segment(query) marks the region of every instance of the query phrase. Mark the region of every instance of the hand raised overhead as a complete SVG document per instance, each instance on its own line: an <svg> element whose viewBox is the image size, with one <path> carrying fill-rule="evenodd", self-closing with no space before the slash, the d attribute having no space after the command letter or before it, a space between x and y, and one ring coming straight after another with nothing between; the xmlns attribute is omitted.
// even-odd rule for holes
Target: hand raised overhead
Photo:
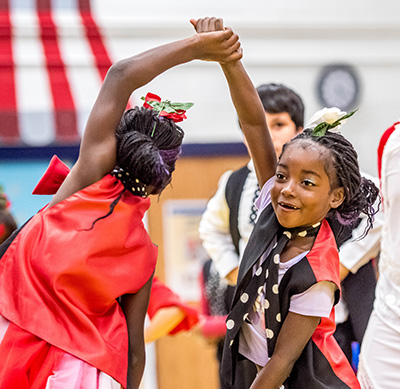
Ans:
<svg viewBox="0 0 400 389"><path fill-rule="evenodd" d="M204 17L206 18L201 18L196 20L194 19L189 20L194 27L197 33L209 32L216 31L224 30L223 20L222 18L208 17Z"/></svg>
<svg viewBox="0 0 400 389"><path fill-rule="evenodd" d="M207 18L193 19L189 20L196 30L198 39L204 55L198 59L216 61L222 64L242 59L242 52L238 35L233 32L231 28L224 27L222 19L213 17L212 18L206 17Z"/></svg>

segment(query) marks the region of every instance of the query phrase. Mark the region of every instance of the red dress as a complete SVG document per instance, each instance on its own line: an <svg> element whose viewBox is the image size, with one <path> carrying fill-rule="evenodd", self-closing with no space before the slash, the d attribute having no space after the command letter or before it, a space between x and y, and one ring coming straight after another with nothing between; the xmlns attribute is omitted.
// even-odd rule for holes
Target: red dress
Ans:
<svg viewBox="0 0 400 389"><path fill-rule="evenodd" d="M92 225L95 220L107 214L111 203L120 195L123 185L110 174L106 177L55 205L36 214L21 231L13 241L0 262L0 314L11 322L0 348L0 387L7 387L7 380L16 379L17 374L24 374L30 382L28 387L41 387L39 381L55 364L63 352L70 353L106 373L125 386L127 373L128 337L126 320L116 298L124 294L137 292L148 280L155 270L157 251L144 227L142 219L151 201L125 192L110 215Z"/></svg>

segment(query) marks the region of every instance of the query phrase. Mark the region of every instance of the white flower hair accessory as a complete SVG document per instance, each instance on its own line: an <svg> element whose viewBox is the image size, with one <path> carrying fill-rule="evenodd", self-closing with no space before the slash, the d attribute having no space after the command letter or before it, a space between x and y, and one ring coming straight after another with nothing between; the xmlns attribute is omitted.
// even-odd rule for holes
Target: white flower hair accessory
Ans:
<svg viewBox="0 0 400 389"><path fill-rule="evenodd" d="M324 108L316 112L311 118L305 127L312 130L312 135L317 137L325 135L327 131L334 133L340 133L339 129L346 121L350 117L357 111L355 110L349 113L342 111L339 108L334 107L330 108Z"/></svg>

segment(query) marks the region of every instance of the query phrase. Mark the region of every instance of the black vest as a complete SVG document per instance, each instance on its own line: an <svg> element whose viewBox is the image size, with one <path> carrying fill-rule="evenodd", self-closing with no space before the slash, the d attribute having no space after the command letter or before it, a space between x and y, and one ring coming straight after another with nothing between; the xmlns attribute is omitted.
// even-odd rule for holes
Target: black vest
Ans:
<svg viewBox="0 0 400 389"><path fill-rule="evenodd" d="M310 339L295 364L290 375L284 384L285 389L325 389L329 388L342 389L349 389L349 386L336 375L325 356L312 340ZM252 277L252 268L273 240L278 232L280 225L270 204L261 213L250 237L243 256L239 271L238 282L235 289L232 307L239 301L242 291ZM279 285L279 298L280 310L283 322L287 316L292 295L304 292L317 282L314 272L306 257L305 257L287 270ZM230 352L225 350L230 350L233 361L233 376L235 372L235 364L239 357L238 347L239 343L239 332L232 347L225 343L224 352L224 358L229 356ZM227 377L222 370L225 380L230 383L233 377ZM338 301L340 292L336 290L335 303Z"/></svg>
<svg viewBox="0 0 400 389"><path fill-rule="evenodd" d="M238 255L239 253L239 242L241 238L238 226L239 209L240 201L242 194L244 185L248 175L250 171L246 165L238 170L234 171L230 176L227 181L225 189L225 196L227 204L229 208L229 224L230 232L235 249Z"/></svg>

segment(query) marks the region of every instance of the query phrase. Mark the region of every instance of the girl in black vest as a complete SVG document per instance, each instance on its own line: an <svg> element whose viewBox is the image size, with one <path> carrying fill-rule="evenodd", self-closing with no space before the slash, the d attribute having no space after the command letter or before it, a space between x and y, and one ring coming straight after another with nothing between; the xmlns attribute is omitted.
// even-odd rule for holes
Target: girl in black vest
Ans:
<svg viewBox="0 0 400 389"><path fill-rule="evenodd" d="M361 178L355 149L341 134L334 132L345 119L351 116L337 109L323 110L314 125L285 145L281 154L277 160L259 97L241 62L238 60L221 65L229 86L232 99L252 155L259 184L262 189L258 203L260 215L243 256L230 313L226 322L227 330L222 367L225 378L229 381L234 380L236 360L245 357L258 365L259 372L251 387L252 389L303 388L359 388L359 384L346 358L332 335L335 329L333 305L338 301L340 288L338 246L344 234L363 211L368 215L370 228L374 212L372 205L379 192L371 181ZM206 18L191 22L199 33L223 28L222 20Z"/></svg>

